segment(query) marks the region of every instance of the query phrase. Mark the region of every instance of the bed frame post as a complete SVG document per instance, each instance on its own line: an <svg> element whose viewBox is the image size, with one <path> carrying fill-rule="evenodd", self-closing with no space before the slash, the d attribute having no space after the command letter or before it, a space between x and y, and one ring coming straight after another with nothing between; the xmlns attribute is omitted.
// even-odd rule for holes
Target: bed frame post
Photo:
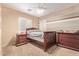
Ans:
<svg viewBox="0 0 79 59"><path fill-rule="evenodd" d="M44 32L44 51L45 51L52 46L56 44L56 32L54 31L50 31L52 32Z"/></svg>

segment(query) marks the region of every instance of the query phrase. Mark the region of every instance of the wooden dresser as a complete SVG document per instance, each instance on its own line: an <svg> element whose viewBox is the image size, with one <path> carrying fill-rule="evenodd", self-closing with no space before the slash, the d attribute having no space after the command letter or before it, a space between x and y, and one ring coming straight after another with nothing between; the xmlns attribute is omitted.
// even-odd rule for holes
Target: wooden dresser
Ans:
<svg viewBox="0 0 79 59"><path fill-rule="evenodd" d="M26 34L17 34L16 37L16 46L22 45L27 43L27 38Z"/></svg>
<svg viewBox="0 0 79 59"><path fill-rule="evenodd" d="M57 42L59 46L61 46L72 49L79 51L79 33L57 33Z"/></svg>

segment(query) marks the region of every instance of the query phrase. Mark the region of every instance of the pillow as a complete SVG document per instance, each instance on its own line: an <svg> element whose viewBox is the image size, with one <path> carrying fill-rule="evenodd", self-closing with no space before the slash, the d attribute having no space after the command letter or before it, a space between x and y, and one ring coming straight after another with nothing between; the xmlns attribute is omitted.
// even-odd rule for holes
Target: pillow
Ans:
<svg viewBox="0 0 79 59"><path fill-rule="evenodd" d="M38 30L29 30L28 29L27 34L33 32L41 32Z"/></svg>
<svg viewBox="0 0 79 59"><path fill-rule="evenodd" d="M43 33L44 32L32 32L28 34L31 36L42 37Z"/></svg>

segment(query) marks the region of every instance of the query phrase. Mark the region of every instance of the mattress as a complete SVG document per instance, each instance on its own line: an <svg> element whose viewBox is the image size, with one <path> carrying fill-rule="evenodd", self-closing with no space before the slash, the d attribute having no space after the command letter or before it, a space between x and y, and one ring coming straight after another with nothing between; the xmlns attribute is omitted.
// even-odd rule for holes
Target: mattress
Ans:
<svg viewBox="0 0 79 59"><path fill-rule="evenodd" d="M39 30L28 30L27 33L27 37L31 39L38 40L36 41L44 42L43 36L43 32L42 32Z"/></svg>
<svg viewBox="0 0 79 59"><path fill-rule="evenodd" d="M44 42L44 38L40 36L33 36L27 35L28 38L35 40L42 42Z"/></svg>
<svg viewBox="0 0 79 59"><path fill-rule="evenodd" d="M43 32L42 32L38 30L30 30L26 32L28 33L27 34L31 36L43 36Z"/></svg>

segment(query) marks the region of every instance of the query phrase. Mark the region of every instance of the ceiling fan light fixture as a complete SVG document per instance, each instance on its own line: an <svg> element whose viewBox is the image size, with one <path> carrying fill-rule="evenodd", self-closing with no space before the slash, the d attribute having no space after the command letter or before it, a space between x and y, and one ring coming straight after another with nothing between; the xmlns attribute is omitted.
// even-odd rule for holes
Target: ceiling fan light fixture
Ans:
<svg viewBox="0 0 79 59"><path fill-rule="evenodd" d="M45 9L38 9L40 8L36 9L37 14L43 14L45 11Z"/></svg>

